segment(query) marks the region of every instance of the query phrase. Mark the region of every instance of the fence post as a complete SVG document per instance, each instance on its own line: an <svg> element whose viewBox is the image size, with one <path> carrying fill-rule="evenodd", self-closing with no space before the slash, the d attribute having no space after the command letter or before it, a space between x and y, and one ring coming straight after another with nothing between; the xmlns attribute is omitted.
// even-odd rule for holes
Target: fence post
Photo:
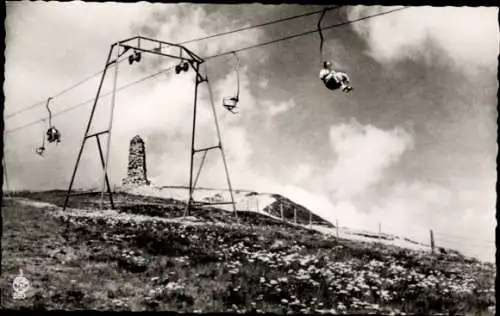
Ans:
<svg viewBox="0 0 500 316"><path fill-rule="evenodd" d="M430 233L431 249L433 255L435 252L435 247L434 238L433 231L431 228Z"/></svg>
<svg viewBox="0 0 500 316"><path fill-rule="evenodd" d="M260 210L259 199L257 196L256 200L257 212L261 213L259 212L262 212Z"/></svg>
<svg viewBox="0 0 500 316"><path fill-rule="evenodd" d="M283 211L283 205L281 200L280 203L280 213L282 222L284 220Z"/></svg>
<svg viewBox="0 0 500 316"><path fill-rule="evenodd" d="M379 221L378 226L378 237L380 241L381 238L381 224Z"/></svg>
<svg viewBox="0 0 500 316"><path fill-rule="evenodd" d="M309 225L311 229L312 227L312 211L309 211Z"/></svg>
<svg viewBox="0 0 500 316"><path fill-rule="evenodd" d="M297 224L296 209L294 206L294 223Z"/></svg>
<svg viewBox="0 0 500 316"><path fill-rule="evenodd" d="M336 230L337 240L339 237L339 228L338 219L336 219Z"/></svg>

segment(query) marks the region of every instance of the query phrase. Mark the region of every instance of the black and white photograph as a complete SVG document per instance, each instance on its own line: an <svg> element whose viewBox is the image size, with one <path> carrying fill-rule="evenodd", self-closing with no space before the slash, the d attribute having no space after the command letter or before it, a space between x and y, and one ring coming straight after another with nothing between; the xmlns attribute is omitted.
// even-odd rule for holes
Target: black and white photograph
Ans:
<svg viewBox="0 0 500 316"><path fill-rule="evenodd" d="M110 311L303 315L444 315L491 316L496 314L496 251L498 62L500 39L498 6L365 5L333 3L291 3L239 2L224 3L166 2L6 1L5 23L2 177L1 309L15 311Z"/></svg>

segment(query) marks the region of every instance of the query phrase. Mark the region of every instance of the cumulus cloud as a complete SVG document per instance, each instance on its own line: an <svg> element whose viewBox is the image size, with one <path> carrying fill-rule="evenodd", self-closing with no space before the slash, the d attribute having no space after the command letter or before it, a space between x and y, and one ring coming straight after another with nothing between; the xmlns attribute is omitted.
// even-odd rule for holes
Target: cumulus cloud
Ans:
<svg viewBox="0 0 500 316"><path fill-rule="evenodd" d="M414 140L412 136L404 129L397 127L388 131L383 130L370 125L364 126L353 120L348 124L343 123L330 127L330 142L336 158L330 176L330 184L336 199L347 200L363 192L371 186L381 180L384 171L399 160L405 151L412 148Z"/></svg>
<svg viewBox="0 0 500 316"><path fill-rule="evenodd" d="M279 121L286 122L287 118L291 116L284 115L286 114L294 109L297 105L294 99L290 98L291 99L281 101L267 100L263 99L258 101L258 107L260 111L254 111L254 115L260 120L262 121L262 125L265 126L265 129L271 131L276 130L276 126Z"/></svg>
<svg viewBox="0 0 500 316"><path fill-rule="evenodd" d="M377 221L403 229L417 225L436 227L436 231L467 230L472 234L485 232L481 226L490 228L494 212L484 212L493 208L495 191L483 196L483 185L465 194L463 190L431 184L420 179L407 179L396 184L391 177L383 196L369 196L369 191L375 187L398 166L415 141L414 132L405 127L379 128L373 125L362 125L354 121L331 126L329 134L325 133L332 122L326 114L319 124L295 124L309 117L296 111L302 104L299 91L279 91L269 73L287 76L278 80L287 86L296 79L288 75L296 71L288 67L276 72L266 58L267 49L237 53L240 59L240 104L242 115L234 115L221 108L222 98L234 95L236 88L235 58L229 55L207 61L208 73L219 118L233 187L282 194L332 221L338 218L342 225L376 230ZM242 14L238 6L203 6L188 4L137 4L45 3L9 4L6 25L6 114L39 101L102 68L110 43L139 34L174 42L184 41L245 25L237 19ZM110 167L113 183L118 184L125 175L129 140L139 133L146 140L149 177L158 185L187 184L188 180L194 82L193 72L176 75L170 72L124 90L117 94ZM356 23L352 25L369 43L369 52L378 62L387 63L412 58L431 63L429 49L437 45L458 64L474 67L495 64L498 51L498 31L495 8L440 8L420 7ZM45 158L37 157L34 152L48 123L38 124L5 136L9 181L12 188L35 189L66 188L74 165L90 110L89 104L53 119L55 124L63 133L63 144L49 144ZM186 45L202 57L257 43L280 32L255 30ZM275 124L271 127L297 125L298 130L291 146L302 147L305 142L330 143L332 151L321 151L314 165L307 160L283 159L289 149L279 143L285 135L282 131L261 129L262 123ZM203 82L199 91L197 147L216 145L216 137L207 86ZM91 139L86 146L75 187L101 186L102 176L96 143ZM153 73L175 61L144 56L141 64L120 66L119 86ZM199 185L225 188L224 170L219 151L210 151ZM52 109L56 112L94 96L99 82L97 78L55 100ZM17 127L47 114L43 106L7 121L8 129ZM332 56L347 55L351 48L335 38L325 41L325 53ZM106 97L96 115L95 132L107 126L110 98ZM357 6L349 11L352 18L389 9ZM446 226L450 212L459 203L458 212L456 226ZM253 96L252 86L260 87L273 102ZM369 209L360 211L356 203L360 200L372 200ZM428 214L441 211L430 223ZM105 93L111 86L111 75L104 88ZM307 100L315 92L309 89Z"/></svg>
<svg viewBox="0 0 500 316"><path fill-rule="evenodd" d="M339 226L374 232L377 232L380 223L382 232L407 237L422 243L429 244L429 229L434 230L436 246L456 249L466 255L493 261L495 252L494 238L495 215L476 208L456 209L455 212L466 215L456 217L450 222L449 208L456 206L453 201L459 198L459 194L441 185L422 180L412 180L407 182L399 182L388 188L387 193L374 203L368 212L361 212L350 200L332 200L327 193L319 190L311 191L298 184L275 186L275 192L291 197L293 201L306 207L314 213L335 224L338 219Z"/></svg>
<svg viewBox="0 0 500 316"><path fill-rule="evenodd" d="M234 96L237 88L236 71L238 71L240 82L239 89L241 102L237 106L244 108L246 113L252 112L255 102L249 90L248 70L246 64L236 69L233 56L224 56L225 65L216 60L208 62L201 68L203 75L208 75L209 85L203 83L199 86L197 120L197 130L195 147L199 148L217 145L218 141L212 113L211 102L213 101L218 117L229 170L233 184L237 186L252 176L251 166L249 158L253 151L243 123L239 117L227 113L221 106L223 97ZM193 90L194 77L186 77L174 83L177 79L172 79L170 87L159 88L148 96L152 103L167 103L178 110L164 110L163 119L159 115L159 106L156 111L150 107L147 117L133 117L133 111L128 114L128 119L124 117L122 121L127 122L131 119L140 119L146 133L161 135L169 141L162 152L155 153L157 166L154 175L158 184L187 184L189 165L189 151L191 135ZM229 30L231 27L222 13L217 11L210 13L202 7L190 5L178 5L170 7L158 9L147 22L133 26L140 33L166 39L172 42L179 42ZM186 46L200 56L209 56L254 42L262 35L259 30L250 30L243 35L225 36L224 38L186 44ZM220 151L208 151L198 185L212 187L227 187ZM195 161L195 170L200 165L202 154L200 153Z"/></svg>
<svg viewBox="0 0 500 316"><path fill-rule="evenodd" d="M394 185L386 196L382 197L367 215L372 221L379 221L383 223L383 231L403 235L424 243L429 244L429 229L434 231L436 245L456 249L467 255L479 257L485 260L493 260L495 251L493 242L495 238L494 231L496 224L494 212L487 212L479 207L473 206L469 208L462 203L456 203L461 197L461 193L432 182L420 180L414 180L407 182L402 182Z"/></svg>
<svg viewBox="0 0 500 316"><path fill-rule="evenodd" d="M10 113L65 87L102 67L110 44L133 35L146 35L148 28L154 31L153 37L174 42L198 37L229 29L230 25L222 12L207 14L203 6L179 5L65 4L39 3L20 6L12 5L7 18L8 32L6 58L6 104ZM170 183L185 182L189 160L194 80L191 72L176 76L171 72L117 93L111 148L111 174L113 182L118 184L125 175L129 140L138 133L149 143L148 161L167 164L149 170L152 177L169 179ZM63 143L57 147L51 146L43 159L33 153L35 147L40 145L42 133L47 126L40 124L6 136L8 162L11 173L11 187L32 189L52 187L66 187L73 167L90 111L89 104L57 117L53 121L63 134ZM238 126L238 118L221 115L221 127L230 165L242 168L252 150L246 139L246 131ZM206 84L200 84L198 125L199 129L198 146L208 143L215 145L216 137ZM190 48L200 55L214 54L258 39L259 30L246 32L244 36L230 36L223 39L190 44ZM80 169L87 172L79 173L76 188L100 183L99 162L94 140L90 139L86 144ZM144 55L141 63L130 67L125 63L120 65L118 82L120 86L157 71L159 66L169 65L173 62L149 63L151 55ZM52 110L57 112L95 95L99 77L54 100ZM235 87L233 67L228 67L225 79L216 71L210 75L215 104L220 117L222 96L229 93L227 87ZM110 96L100 101L91 131L100 131L108 126ZM40 107L21 116L10 118L8 128L14 128L47 114L44 108ZM249 96L247 72L244 66L241 70L241 95L245 97L246 107L251 108L254 102ZM112 76L108 76L102 91L107 92L111 89ZM178 175L172 166L184 171ZM106 28L106 32L94 32ZM101 140L106 147L105 136ZM210 19L217 16L215 23ZM14 142L23 146L13 146ZM87 19L92 16L92 23Z"/></svg>
<svg viewBox="0 0 500 316"><path fill-rule="evenodd" d="M377 18L369 19L353 24L354 30L367 40L369 47L369 54L378 61L384 63L406 59L420 59L429 62L433 62L429 57L430 46L431 42L439 46L445 54L452 58L458 66L466 69L470 67L497 65L499 35L498 24L498 8L479 7L475 8L467 7L435 7L423 6L411 8ZM354 19L371 14L383 12L393 9L393 7L373 6L354 6L348 12L349 18Z"/></svg>
<svg viewBox="0 0 500 316"><path fill-rule="evenodd" d="M385 221L386 225L391 226L391 230L400 229L396 232L402 233L409 227L431 227L436 224L435 217L443 215L442 213L451 205L453 193L448 189L438 184L416 180L411 182L401 182L394 185L386 196L382 197L376 205L375 204L370 212L372 217Z"/></svg>
<svg viewBox="0 0 500 316"><path fill-rule="evenodd" d="M263 89L266 88L267 88L268 84L269 84L269 80L265 78L261 78L258 83L259 87Z"/></svg>
<svg viewBox="0 0 500 316"><path fill-rule="evenodd" d="M359 212L357 208L349 201L345 200L333 201L326 192L314 191L314 192L299 185L283 185L275 191L292 198L293 201L307 208L316 214L334 224L338 221L339 225L343 227L349 227L361 229L373 230L377 222L367 213Z"/></svg>
<svg viewBox="0 0 500 316"><path fill-rule="evenodd" d="M290 100L276 104L270 104L268 108L268 114L272 117L288 111L295 107L296 105L295 101L291 98Z"/></svg>
<svg viewBox="0 0 500 316"><path fill-rule="evenodd" d="M373 229L378 221L387 216L382 210L389 202L378 208L370 208L368 212L361 212L355 205L357 198L365 198L368 190L383 179L387 170L398 163L405 152L412 149L414 144L413 136L403 128L396 127L390 130L383 130L371 125L363 125L352 119L349 123L343 123L331 126L329 133L334 158L331 171L326 173L326 179L320 178L319 182L325 184L324 188L317 187L312 191L301 182L306 182L319 171L307 164L299 165L292 176L292 184L284 185L280 190L317 214L331 221L340 220L344 225L366 229ZM389 194L388 201L403 201L408 198L423 198L434 202L443 197L431 190L419 192L422 196L400 196L404 188L395 188L395 192ZM417 207L420 212L425 210ZM377 203L375 198L373 203Z"/></svg>
<svg viewBox="0 0 500 316"><path fill-rule="evenodd" d="M298 165L292 174L291 182L294 183L299 183L306 180L310 178L314 171L312 166L309 164L303 163Z"/></svg>
<svg viewBox="0 0 500 316"><path fill-rule="evenodd" d="M180 75L171 75L151 86L145 87L140 94L135 91L129 95L125 94L120 97L121 109L117 111L115 129L115 134L121 147L114 147L117 159L115 163L120 170L125 170L128 140L138 133L146 139L159 139L148 149L148 160L153 165L148 168L157 185L188 185L189 155L192 128L194 72ZM213 116L210 97L213 97L228 165L233 184L240 187L248 183L247 178L254 178L250 156L254 152L241 118L221 111L221 104L230 82L234 79L228 74L212 81L210 67L207 66L212 96L206 83L199 85L197 120L197 128L195 148L202 148L217 145L218 141ZM227 187L221 153L217 150L212 150L207 154L199 181L199 185L207 187ZM240 92L246 112L251 112L255 102L248 88L248 78L245 66L240 71ZM195 175L201 160L202 152L195 157ZM202 68L204 75L206 68Z"/></svg>
<svg viewBox="0 0 500 316"><path fill-rule="evenodd" d="M181 43L186 41L232 30L234 27L228 20L224 13L219 10L210 13L202 6L191 4L180 4L178 5L164 6L158 7L156 11L152 13L148 19L134 24L133 28L137 33L162 39L168 39L167 42L177 43ZM229 34L219 38L213 38L209 40L186 43L185 46L201 57L212 56L219 53L232 51L244 46L257 42L264 33L259 29L251 29L246 31L233 34Z"/></svg>
<svg viewBox="0 0 500 316"><path fill-rule="evenodd" d="M324 195L312 192L297 185L285 185L279 188L277 192L286 196L293 197L292 200L297 203L300 204L309 209L314 213L318 215L323 217L328 220L333 221L335 220L335 214L333 211L335 207L333 203Z"/></svg>

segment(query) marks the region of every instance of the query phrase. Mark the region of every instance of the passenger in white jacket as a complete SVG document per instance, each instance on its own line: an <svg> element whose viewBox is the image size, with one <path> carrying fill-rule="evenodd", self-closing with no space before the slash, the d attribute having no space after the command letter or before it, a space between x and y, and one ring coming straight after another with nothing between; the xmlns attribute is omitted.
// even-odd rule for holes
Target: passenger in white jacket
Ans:
<svg viewBox="0 0 500 316"><path fill-rule="evenodd" d="M350 85L350 80L346 73L333 70L331 67L332 65L330 61L325 61L319 75L321 80L324 82L325 86L331 90L335 90L341 88L343 92L349 93L353 89Z"/></svg>

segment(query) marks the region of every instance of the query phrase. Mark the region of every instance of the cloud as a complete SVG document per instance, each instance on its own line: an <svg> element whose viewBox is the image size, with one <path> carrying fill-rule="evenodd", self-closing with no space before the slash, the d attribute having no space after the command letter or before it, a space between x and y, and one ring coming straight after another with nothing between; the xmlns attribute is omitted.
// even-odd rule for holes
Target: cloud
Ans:
<svg viewBox="0 0 500 316"><path fill-rule="evenodd" d="M468 207L459 201L463 192L453 190L438 184L421 180L415 180L407 182L401 182L394 185L386 196L382 197L379 201L370 211L368 216L374 221L382 222L383 231L403 235L425 243L429 244L429 229L434 230L436 245L456 249L469 256L477 256L486 260L493 260L495 251L493 244L484 243L484 239L492 241L495 239L494 231L496 224L494 213L480 207Z"/></svg>
<svg viewBox="0 0 500 316"><path fill-rule="evenodd" d="M264 127L265 125L265 130L272 131L277 129L277 125L281 122L282 123L287 121L291 117L283 115L290 111L297 106L293 98L277 102L273 100L260 99L258 106L260 111L254 111L254 115L258 116Z"/></svg>
<svg viewBox="0 0 500 316"><path fill-rule="evenodd" d="M463 186L441 188L419 179L409 178L397 184L392 176L406 167L405 153L412 148L415 133L405 127L377 128L376 116L369 117L373 125L363 125L353 122L331 126L329 135L324 133L333 122L329 117L316 111L303 112L317 102L315 92L307 90L304 99L294 85L304 63L288 62L275 45L274 51L267 48L237 53L240 60L240 115L234 115L221 108L222 98L234 95L236 88L235 58L231 55L208 60L207 65L233 186L237 188L281 193L331 220L339 219L342 225L359 225L376 229L377 221L388 220L400 228L430 224L418 217L440 210L448 212L435 217L436 230L464 230L471 234L486 234L479 224L466 225L472 216L489 229L496 195L492 183L472 182L477 175L465 178ZM251 23L262 21L261 15L241 17L243 12L261 12L242 6L176 4L48 3L8 4L6 27L6 114L41 100L98 71L103 65L110 43L139 34L174 42L183 41L228 30ZM110 168L113 182L118 184L125 175L129 140L138 133L145 139L147 148L148 174L158 184L187 184L188 179L194 82L193 72L176 75L170 72L124 90L117 95ZM498 31L491 8L437 8L421 7L352 24L369 43L369 52L378 62L391 63L409 58L433 63L431 51L443 51L462 67L496 64ZM9 185L19 189L67 188L90 112L90 104L54 118L54 123L62 132L63 144L49 144L45 158L33 154L48 123L38 124L5 136ZM280 30L273 27L266 32L259 29L185 45L202 57L265 41L267 37L277 36ZM97 148L92 138L86 145L75 188L103 184ZM207 88L204 82L200 87L197 146L213 145L216 140ZM141 64L120 66L119 86L155 72L175 62L167 59L156 60L144 54ZM94 96L98 85L97 78L54 100L52 108L55 113ZM200 185L226 187L221 154L214 150L207 159ZM458 158L449 156L449 140L442 146L443 125L439 125L441 138L434 138L435 156L422 154L422 170L428 171L436 157L449 157L456 162ZM42 106L7 120L7 128L14 128L47 115ZM325 53L335 57L355 52L335 38L325 41ZM470 157L469 136L456 137L455 130L465 131L461 122L449 134L466 157ZM96 114L96 131L107 126L110 100L107 96ZM328 144L325 136L330 136L331 152L317 147L305 153L304 144ZM388 8L356 7L349 13L361 15ZM261 11L268 16L282 16L283 5ZM311 55L306 45L299 45L289 53ZM487 163L494 171L494 162L478 156L478 165ZM457 226L446 225L450 213L457 217ZM473 120L470 129L485 127L481 120ZM256 98L254 92L265 88L265 98ZM367 212L358 205L360 200L368 200ZM422 92L423 83L419 81L415 87L416 94ZM383 195L369 195L384 185ZM314 164L303 157L310 154L317 159ZM477 133L495 142L483 129ZM443 158L444 171L453 167ZM103 90L110 91L111 75ZM476 173L492 174L482 167ZM411 116L418 128L420 118ZM291 156L291 152L300 153L300 159ZM261 126L270 123L271 131ZM317 53L316 40L312 55ZM283 63L294 67L281 67Z"/></svg>
<svg viewBox="0 0 500 316"><path fill-rule="evenodd" d="M119 99L120 107L115 115L114 135L119 146L114 146L115 165L118 170L125 170L128 141L136 134L140 134L146 141L148 155L149 173L157 185L187 185L189 178L189 156L192 127L194 71L179 75L171 74L149 86L121 95ZM240 116L231 114L222 109L221 102L227 91L228 81L234 85L234 74L227 74L217 80L217 76L211 76L212 72L208 66L210 86L213 91L213 96L230 174L233 185L240 187L251 184L256 187L256 181L250 181L246 179L256 179L250 157L253 152L253 147L249 140L244 121ZM195 148L202 148L217 145L218 141L212 112L209 89L205 82L198 86L197 129ZM208 152L198 185L208 187L227 187L221 154L217 149ZM252 112L255 102L248 88L248 80L246 66L240 69L240 93L246 113ZM195 166L195 176L203 154L196 155Z"/></svg>
<svg viewBox="0 0 500 316"><path fill-rule="evenodd" d="M257 102L250 90L249 65L242 65L236 71L232 66L223 68L227 71L222 74L215 72L221 69L214 69L213 65L206 66L208 76L211 83L212 91L215 104L218 106L222 104L224 98L232 97L236 97L239 87L239 101L237 105L238 108L244 109L245 114L252 114L256 107ZM232 125L243 123L243 122L238 115L228 116ZM239 77L239 86L238 88L237 74Z"/></svg>
<svg viewBox="0 0 500 316"><path fill-rule="evenodd" d="M269 83L269 79L265 78L261 78L258 83L259 87L262 89L267 88L267 87Z"/></svg>
<svg viewBox="0 0 500 316"><path fill-rule="evenodd" d="M284 196L290 197L295 202L309 209L314 213L325 218L330 221L335 220L335 212L332 212L335 208L334 204L324 195L317 193L310 192L309 190L305 189L300 186L292 185L284 185L279 189L275 192L285 195Z"/></svg>
<svg viewBox="0 0 500 316"><path fill-rule="evenodd" d="M294 183L300 183L300 182L308 180L314 172L313 167L309 164L308 164L303 163L298 165L292 174L291 182Z"/></svg>
<svg viewBox="0 0 500 316"><path fill-rule="evenodd" d="M326 192L316 191L313 192L298 185L283 185L275 191L277 192L291 198L296 203L300 204L319 216L329 221L334 224L338 220L340 226L344 226L361 229L368 229L372 230L376 224L369 216L369 214L359 212L353 204L346 200L333 202Z"/></svg>
<svg viewBox="0 0 500 316"><path fill-rule="evenodd" d="M148 36L153 36L160 39L168 39L167 42L179 43L202 37L209 36L218 33L223 33L231 30L234 28L224 13L224 11L231 11L233 8L227 7L223 11L217 10L214 12L209 13L205 7L193 4L178 4L174 5L164 5L156 11L151 14L149 18L140 23L134 24L134 30L139 33ZM184 45L201 57L212 56L224 52L230 52L250 44L258 42L260 38L264 35L263 31L259 29L251 29L246 31L230 34L201 41L193 42Z"/></svg>
<svg viewBox="0 0 500 316"><path fill-rule="evenodd" d="M409 227L431 227L436 224L435 217L442 217L443 213L451 206L453 194L450 190L440 185L429 182L416 180L409 182L400 182L391 187L387 195L381 198L377 204L370 210L370 215L392 227L392 230L396 229L400 233L404 232Z"/></svg>
<svg viewBox="0 0 500 316"><path fill-rule="evenodd" d="M367 40L369 47L369 54L379 62L386 63L402 60L407 58L425 60L430 63L436 61L429 58L431 42L439 46L444 54L452 58L458 67L466 68L480 66L485 67L497 64L499 35L498 24L498 8L476 7L435 7L423 6L411 8L379 17L358 22L353 24L354 30ZM353 19L390 10L393 7L371 6L355 6L348 11L349 19Z"/></svg>
<svg viewBox="0 0 500 316"><path fill-rule="evenodd" d="M29 3L22 5L10 5L6 23L8 29L6 57L6 105L8 114L31 103L42 100L52 93L98 70L103 65L110 43L141 33L140 25L149 25L151 30L156 29L154 37L175 42L210 34L232 27L222 12L207 14L202 6L196 6L139 4L135 5L115 4L82 4ZM119 92L117 95L112 137L111 172L113 182L118 184L125 175L129 140L138 133L146 139L149 153L148 160L155 164L164 161L166 165L160 165L149 169L151 177L162 175L173 181L185 181L189 160L194 76L190 72L180 75L162 75ZM59 188L67 186L90 112L91 103L54 118L55 126L62 131L63 143L55 148L51 143L44 159L33 154L35 147L40 145L42 132L46 127L39 124L6 136L8 165L11 187L28 189ZM220 110L221 95L231 93L226 87L235 87L232 65L225 74L226 81L215 71L209 75L214 90L222 90L214 99L218 112L229 163L243 169L252 150L246 139L246 130L238 127L241 119ZM231 36L218 40L190 44L190 48L200 55L211 54L258 40L260 30L245 32L245 36ZM93 139L88 139L79 170L77 187L100 183L98 154ZM217 139L212 131L213 122L206 85L200 87L198 119L201 142L208 142ZM53 112L57 112L95 95L99 77L54 100L51 107ZM120 63L118 87L158 71L158 64L148 62L149 56L143 55L143 61L135 67ZM99 102L92 129L96 132L108 126L110 96ZM9 128L14 128L46 115L46 108L41 107L9 120ZM242 103L250 110L254 103L247 88L248 82L246 67L241 68ZM104 84L103 92L110 91L112 75ZM177 176L173 166L183 170ZM173 63L163 60L160 65ZM95 32L104 28L107 32ZM101 141L106 145L104 136Z"/></svg>
<svg viewBox="0 0 500 316"><path fill-rule="evenodd" d="M329 176L331 189L334 193L336 199L347 200L361 193L382 179L383 173L385 170L399 161L405 151L412 148L414 140L412 136L404 129L397 127L388 131L382 130L370 125L362 126L354 120L347 124L343 123L330 127L330 143L336 157L334 164Z"/></svg>
<svg viewBox="0 0 500 316"><path fill-rule="evenodd" d="M268 103L268 114L272 117L273 117L279 114L284 113L290 110L296 106L296 104L293 98L289 100L276 104L272 104Z"/></svg>

